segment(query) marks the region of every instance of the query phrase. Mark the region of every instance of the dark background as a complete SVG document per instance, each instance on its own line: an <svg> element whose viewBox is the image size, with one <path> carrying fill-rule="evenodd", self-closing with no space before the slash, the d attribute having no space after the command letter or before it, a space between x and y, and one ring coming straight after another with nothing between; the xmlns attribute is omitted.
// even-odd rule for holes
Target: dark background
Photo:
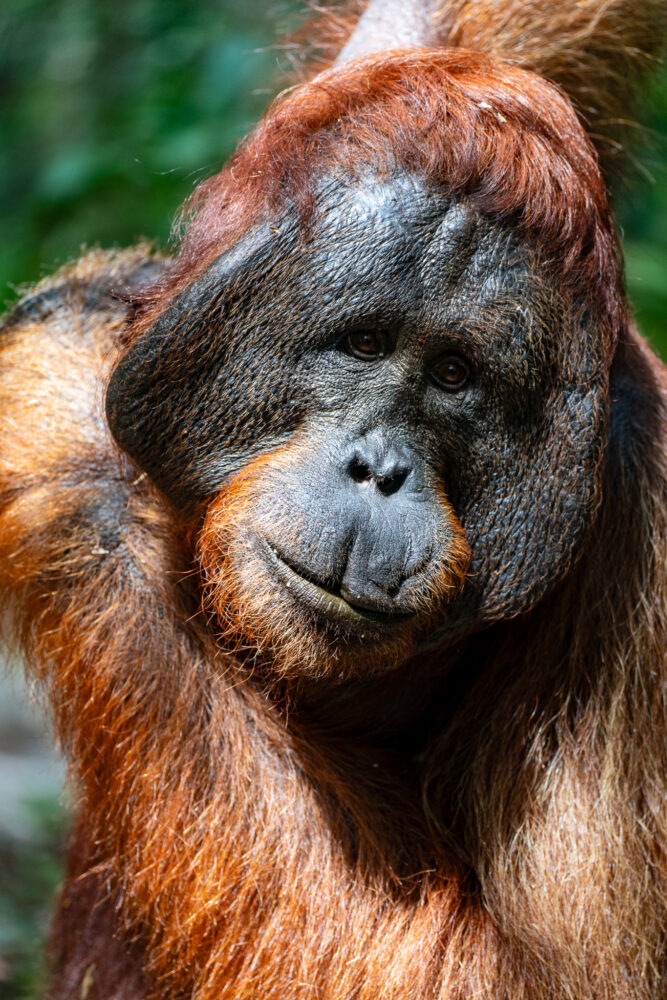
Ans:
<svg viewBox="0 0 667 1000"><path fill-rule="evenodd" d="M167 247L172 217L197 181L218 169L267 104L287 66L286 57L266 47L296 24L297 0L85 0L3 0L0 9L0 305L10 305L19 289L79 254L83 246L128 245L143 236ZM39 979L39 959L49 900L60 875L64 809L58 805L58 790L27 797L21 821L0 829L0 997L15 1000L34 996ZM627 259L629 288L640 328L667 358L667 174L664 163L667 146L667 72L662 70L640 108L641 125L629 150L636 163L628 181L614 191ZM25 719L14 728L6 713L0 745L16 761L16 741L37 740Z"/></svg>

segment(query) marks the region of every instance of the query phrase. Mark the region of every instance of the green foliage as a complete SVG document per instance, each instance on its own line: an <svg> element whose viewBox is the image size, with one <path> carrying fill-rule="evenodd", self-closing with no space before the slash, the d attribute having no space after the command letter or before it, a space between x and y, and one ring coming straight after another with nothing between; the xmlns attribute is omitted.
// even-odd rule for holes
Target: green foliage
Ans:
<svg viewBox="0 0 667 1000"><path fill-rule="evenodd" d="M30 821L23 837L0 837L0 1000L27 1000L40 995L44 977L43 955L50 917L52 900L62 876L63 866L63 847L67 823L67 812L57 799L51 798L30 801L28 810Z"/></svg>
<svg viewBox="0 0 667 1000"><path fill-rule="evenodd" d="M268 4L253 0L239 4L226 0L119 0L104 5L90 0L5 0L0 7L0 185L2 232L0 243L0 289L11 283L31 281L78 253L82 244L125 245L144 235L165 245L174 213L199 178L218 170L243 134L252 126L270 98L276 55L263 48L275 38L267 18Z"/></svg>
<svg viewBox="0 0 667 1000"><path fill-rule="evenodd" d="M667 170L665 160L667 149L667 68L659 74L644 106L642 118L645 132L639 134L638 151L639 164L632 183L619 192L618 214L623 234L629 291L640 330L651 339L663 358L667 361Z"/></svg>

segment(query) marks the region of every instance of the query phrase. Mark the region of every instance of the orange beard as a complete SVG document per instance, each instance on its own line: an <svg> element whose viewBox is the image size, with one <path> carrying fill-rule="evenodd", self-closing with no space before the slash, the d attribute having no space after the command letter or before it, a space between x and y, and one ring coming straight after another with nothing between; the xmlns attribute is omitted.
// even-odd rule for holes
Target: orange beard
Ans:
<svg viewBox="0 0 667 1000"><path fill-rule="evenodd" d="M293 464L294 446L256 459L230 480L208 507L196 548L204 579L205 608L217 618L220 640L224 647L269 667L276 678L324 677L344 679L390 670L407 661L436 620L441 620L444 606L461 590L471 556L462 528L443 493L443 530L451 537L431 561L410 596L410 616L390 625L373 622L352 625L341 617L312 608L280 579L271 563L270 546L289 539L292 551L299 532L298 514L291 510L266 512L266 504L257 504L268 492L280 498L280 484Z"/></svg>

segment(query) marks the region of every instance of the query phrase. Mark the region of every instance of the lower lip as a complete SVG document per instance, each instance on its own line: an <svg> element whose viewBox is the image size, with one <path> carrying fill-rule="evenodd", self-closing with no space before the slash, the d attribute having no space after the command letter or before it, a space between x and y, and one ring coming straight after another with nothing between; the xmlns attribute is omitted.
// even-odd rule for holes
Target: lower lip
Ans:
<svg viewBox="0 0 667 1000"><path fill-rule="evenodd" d="M336 620L357 626L372 626L385 628L398 625L406 621L411 616L387 614L354 607L341 597L328 591L302 576L284 561L267 541L258 539L263 555L274 574L288 591L297 599L308 605L312 610L329 620Z"/></svg>

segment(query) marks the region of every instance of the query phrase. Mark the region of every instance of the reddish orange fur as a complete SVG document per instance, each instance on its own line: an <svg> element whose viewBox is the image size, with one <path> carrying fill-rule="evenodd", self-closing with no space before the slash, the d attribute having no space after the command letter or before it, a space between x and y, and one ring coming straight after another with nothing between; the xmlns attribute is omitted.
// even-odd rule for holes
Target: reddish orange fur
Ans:
<svg viewBox="0 0 667 1000"><path fill-rule="evenodd" d="M22 644L53 705L57 730L70 758L86 829L87 868L93 867L91 931L63 930L59 949L74 957L54 983L54 1000L73 996L88 973L88 1000L109 1000L108 984L118 979L121 1000L160 997L378 1000L468 1000L473 996L527 1000L656 1000L662 993L667 918L664 781L666 714L664 656L667 615L664 420L656 365L633 337L621 348L642 386L635 418L639 447L630 455L614 455L613 507L603 509L576 571L549 602L477 644L487 666L429 752L422 803L392 751L323 730L292 707L273 700L217 644L194 608L180 528L144 479L121 465L98 414L98 390L109 334L118 323L102 313L79 340L85 296L74 296L43 325L24 323L4 332L0 354L0 586L13 597ZM110 550L97 519L86 516L111 496L121 503L120 538ZM80 913L91 893L87 881L69 883L70 913ZM117 964L119 951L107 936L142 957L143 971ZM412 665L416 686L438 666L437 659ZM87 962L76 951L82 940L91 942ZM36 399L35 424L20 433Z"/></svg>
<svg viewBox="0 0 667 1000"><path fill-rule="evenodd" d="M328 728L292 700L265 689L219 641L203 613L185 528L139 472L117 455L101 415L102 385L124 319L119 305L90 310L85 289L101 276L132 270L137 258L92 256L52 282L66 289L58 304L37 319L28 312L2 331L0 345L0 587L13 604L17 638L49 698L79 796L82 839L60 917L54 1000L86 995L89 1000L258 1000L654 1000L665 996L667 941L666 690L667 554L664 370L627 325L613 229L594 155L563 95L531 74L478 54L431 51L375 57L333 72L282 99L224 174L203 186L181 256L166 281L145 296L135 336L173 295L252 222L293 196L308 215L313 169L346 170L350 162L413 169L469 198L479 209L512 221L562 279L565 294L592 296L609 364L632 373L631 405L623 421L633 446L611 439L600 478L600 509L578 561L548 599L516 621L501 624L473 641L472 653L484 670L463 692L449 691L451 710L421 755L421 789L395 747L353 727L354 701ZM236 484L209 509L199 549L215 608L224 617L218 549L229 524L249 525L248 499L271 457L249 472L250 493ZM402 668L416 688L456 665L456 653L424 656Z"/></svg>
<svg viewBox="0 0 667 1000"><path fill-rule="evenodd" d="M636 84L654 69L663 51L667 34L667 13L663 0L647 0L640 4L627 0L486 0L435 0L422 4L427 11L431 34L424 44L436 44L444 48L465 48L489 54L536 73L558 86L568 95L600 153L606 170L627 166L622 141L637 143L638 131L632 117ZM349 0L316 5L316 13L300 34L314 57L306 66L312 72L332 62L349 39L368 0ZM401 25L396 25L397 48Z"/></svg>

